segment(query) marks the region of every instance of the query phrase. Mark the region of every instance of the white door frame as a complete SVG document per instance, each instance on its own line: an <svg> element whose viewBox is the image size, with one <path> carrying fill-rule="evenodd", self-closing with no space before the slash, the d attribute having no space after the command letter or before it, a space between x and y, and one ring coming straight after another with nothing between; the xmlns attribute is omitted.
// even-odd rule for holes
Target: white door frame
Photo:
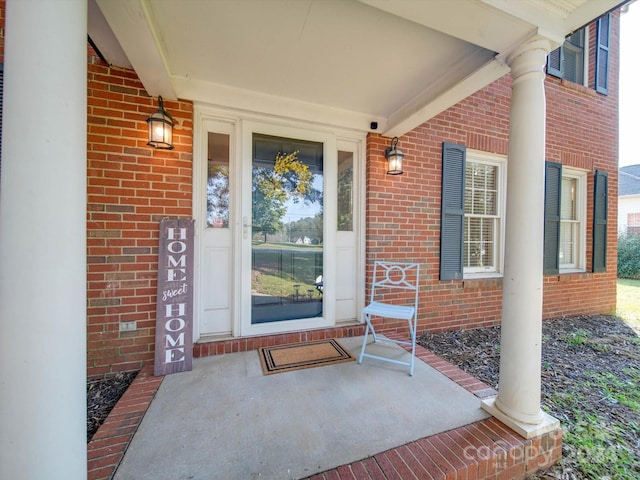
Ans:
<svg viewBox="0 0 640 480"><path fill-rule="evenodd" d="M330 286L336 284L336 268L337 182L337 151L344 141L356 146L354 176L355 189L354 208L356 239L355 247L357 268L353 280L357 294L357 312L354 321L358 321L364 290L364 185L366 132L347 131L334 127L304 123L296 120L274 119L268 117L224 110L202 104L194 104L193 213L196 223L196 245L194 299L194 341L205 341L223 338L282 333L293 331L332 327L343 319L336 320L336 290ZM323 208L324 236L323 278L326 285L323 296L323 317L284 321L251 325L251 234L244 238L242 217L251 218L251 170L254 133L323 143L324 204ZM229 227L232 240L231 265L229 283L231 290L231 303L230 334L214 336L201 335L200 323L204 287L203 282L201 229L206 223L206 203L202 200L206 195L206 160L207 126L217 123L225 125L230 133L230 160L231 190Z"/></svg>

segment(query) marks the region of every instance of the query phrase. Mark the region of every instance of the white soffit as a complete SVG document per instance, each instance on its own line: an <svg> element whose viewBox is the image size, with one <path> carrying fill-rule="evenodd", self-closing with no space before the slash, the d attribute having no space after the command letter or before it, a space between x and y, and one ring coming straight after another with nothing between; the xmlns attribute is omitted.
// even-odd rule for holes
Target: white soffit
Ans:
<svg viewBox="0 0 640 480"><path fill-rule="evenodd" d="M364 3L432 29L495 52L500 53L512 48L528 36L535 33L535 26L521 18L517 18L480 0L434 1L415 1L358 0ZM512 1L506 3L519 3L520 0Z"/></svg>
<svg viewBox="0 0 640 480"><path fill-rule="evenodd" d="M400 136L508 72L508 68L499 60L528 38L541 34L559 43L572 27L578 28L616 5L616 0L250 0L235 1L214 0L89 0L96 3L119 44L150 95L184 99L270 115L285 116L368 131L370 122L378 121L380 133ZM105 27L89 29L93 39L111 63L117 57L105 34L96 39L92 35Z"/></svg>

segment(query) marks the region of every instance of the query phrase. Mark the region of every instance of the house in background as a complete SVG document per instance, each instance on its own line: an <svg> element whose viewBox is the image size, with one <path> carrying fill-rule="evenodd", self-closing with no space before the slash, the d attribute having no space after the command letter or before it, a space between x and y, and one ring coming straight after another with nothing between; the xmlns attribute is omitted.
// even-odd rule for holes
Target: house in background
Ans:
<svg viewBox="0 0 640 480"><path fill-rule="evenodd" d="M618 232L623 235L632 234L640 234L640 164L623 167L619 169L618 217Z"/></svg>
<svg viewBox="0 0 640 480"><path fill-rule="evenodd" d="M39 2L0 1L4 94L0 215L0 383L2 387L0 466L13 479L28 465L33 477L81 478L85 468L84 405L86 379L135 370L155 360L159 224L163 218L195 219L192 336L194 356L255 349L262 345L362 334L361 312L376 259L421 262L419 332L502 325L500 393L484 407L524 436L535 436L556 425L540 409L541 319L615 311L616 274L619 29L619 0L409 2L377 0L204 2L147 0ZM160 95L174 124L171 150L148 146L147 120L157 109ZM403 174L392 176L385 157L395 136L404 155ZM378 323L381 333L403 331L402 323ZM277 158L295 152L295 160L284 167ZM322 274L322 291L314 288Z"/></svg>

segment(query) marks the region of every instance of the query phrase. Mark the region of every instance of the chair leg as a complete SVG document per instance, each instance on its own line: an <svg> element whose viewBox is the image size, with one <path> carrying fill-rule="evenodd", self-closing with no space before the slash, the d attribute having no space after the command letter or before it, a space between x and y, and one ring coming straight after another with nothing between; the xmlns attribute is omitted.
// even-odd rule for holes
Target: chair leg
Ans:
<svg viewBox="0 0 640 480"><path fill-rule="evenodd" d="M415 356L416 336L417 322L417 318L414 317L413 322L413 327L412 324L412 319L409 320L409 328L411 339L411 354L410 367L410 371L409 375L413 377L414 371Z"/></svg>
<svg viewBox="0 0 640 480"><path fill-rule="evenodd" d="M365 335L364 337L360 355L358 361L361 365L363 358L368 339L369 331L371 329L374 344L376 341L376 336L375 331L371 323L369 315L365 314L364 316L366 325Z"/></svg>

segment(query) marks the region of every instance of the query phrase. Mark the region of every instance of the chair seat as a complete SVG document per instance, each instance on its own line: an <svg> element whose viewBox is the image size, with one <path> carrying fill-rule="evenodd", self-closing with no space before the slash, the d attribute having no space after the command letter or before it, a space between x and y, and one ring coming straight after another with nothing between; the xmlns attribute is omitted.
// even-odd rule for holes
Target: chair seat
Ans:
<svg viewBox="0 0 640 480"><path fill-rule="evenodd" d="M358 363L362 363L364 358L371 358L401 365L409 366L409 375L413 376L417 329L418 295L419 291L420 263L374 261L374 265L371 291L369 304L363 308L362 312L366 325L365 333ZM406 362L398 359L366 352L369 333L372 334L374 344L378 339L373 323L372 317L392 318L407 321L407 326L409 331L410 341L406 341L399 338L387 338L379 337L382 341L395 343L410 348L411 356L410 361ZM413 298L413 303L408 305L410 294ZM390 303L393 299L398 299L398 304ZM398 329L399 325L393 325L392 328ZM376 298L384 301L375 301Z"/></svg>
<svg viewBox="0 0 640 480"><path fill-rule="evenodd" d="M363 309L363 313L365 314L390 318L409 320L414 316L415 311L415 307L409 306L394 305L378 302L372 302Z"/></svg>

